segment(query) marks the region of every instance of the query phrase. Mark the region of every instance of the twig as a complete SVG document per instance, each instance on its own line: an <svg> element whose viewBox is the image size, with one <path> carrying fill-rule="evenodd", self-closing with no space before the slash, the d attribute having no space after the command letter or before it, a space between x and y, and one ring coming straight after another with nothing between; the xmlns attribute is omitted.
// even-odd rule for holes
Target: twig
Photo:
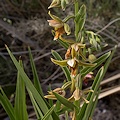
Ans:
<svg viewBox="0 0 120 120"><path fill-rule="evenodd" d="M99 97L97 98L99 99L103 98L112 94L120 91L120 85L118 86L113 87L115 88L112 87L108 90L104 92L100 93Z"/></svg>
<svg viewBox="0 0 120 120"><path fill-rule="evenodd" d="M39 49L40 51L40 49L37 43L33 42L31 39L27 37L23 34L16 30L16 28L7 23L2 20L0 20L0 26L6 30L14 37L18 39L29 46L34 48L35 49Z"/></svg>
<svg viewBox="0 0 120 120"><path fill-rule="evenodd" d="M49 52L47 53L42 55L38 57L34 58L34 61L36 61L45 57L51 54L51 52ZM60 49L54 50L57 52L64 50L66 49L62 48Z"/></svg>
<svg viewBox="0 0 120 120"><path fill-rule="evenodd" d="M118 73L118 74L111 77L101 82L100 86L101 84L101 86L104 85L109 82L116 80L116 79L120 78L120 73Z"/></svg>
<svg viewBox="0 0 120 120"><path fill-rule="evenodd" d="M45 84L46 83L56 75L60 69L60 67L58 67L58 68L51 76L44 80L42 81L45 81L41 84Z"/></svg>
<svg viewBox="0 0 120 120"><path fill-rule="evenodd" d="M114 20L107 24L107 25L97 32L97 34L103 31L108 27L114 23L120 20L120 18L118 18Z"/></svg>

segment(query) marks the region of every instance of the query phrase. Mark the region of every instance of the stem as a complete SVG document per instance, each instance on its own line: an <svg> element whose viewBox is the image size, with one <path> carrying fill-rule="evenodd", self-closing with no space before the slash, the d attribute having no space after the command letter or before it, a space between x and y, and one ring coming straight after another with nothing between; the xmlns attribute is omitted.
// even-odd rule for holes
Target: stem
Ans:
<svg viewBox="0 0 120 120"><path fill-rule="evenodd" d="M76 0L75 3L75 17L78 12L79 10L79 5L78 0ZM75 23L75 36L77 41L79 28L76 22Z"/></svg>

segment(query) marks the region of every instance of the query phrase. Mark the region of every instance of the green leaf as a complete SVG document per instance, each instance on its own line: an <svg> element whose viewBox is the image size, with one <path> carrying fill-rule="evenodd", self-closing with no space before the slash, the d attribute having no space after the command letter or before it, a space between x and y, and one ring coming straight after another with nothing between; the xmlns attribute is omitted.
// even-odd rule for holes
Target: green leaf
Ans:
<svg viewBox="0 0 120 120"><path fill-rule="evenodd" d="M41 110L34 97L33 96L33 95L29 89L27 87L27 90L29 94L30 98L34 108L37 118L38 119L43 117L43 114Z"/></svg>
<svg viewBox="0 0 120 120"><path fill-rule="evenodd" d="M54 92L52 93L56 96L57 100L58 100L64 105L69 108L73 110L73 109L77 107L72 103L70 102L65 98L58 94Z"/></svg>
<svg viewBox="0 0 120 120"><path fill-rule="evenodd" d="M76 42L74 40L70 39L64 39L64 38L60 36L59 39L68 44L74 44ZM68 48L68 47L67 46L67 48Z"/></svg>
<svg viewBox="0 0 120 120"><path fill-rule="evenodd" d="M99 66L110 56L111 52L111 51L107 53L106 53L94 61L93 63L97 63L97 65L93 67L86 67L81 70L82 77L83 77L90 72L91 72L97 68Z"/></svg>
<svg viewBox="0 0 120 120"><path fill-rule="evenodd" d="M30 59L31 67L32 67L32 71L33 75L34 85L40 94L43 96L43 93L40 83L37 72L34 61L33 60L33 56L32 56L30 47L28 47Z"/></svg>
<svg viewBox="0 0 120 120"><path fill-rule="evenodd" d="M92 86L92 90L95 91L93 93L89 93L88 96L87 100L89 100L89 104L87 106L85 111L84 118L83 120L87 120L88 119L90 115L90 111L92 111L93 107L92 105L93 101L93 100L95 97L97 92L100 85L100 83L103 78L103 76L104 68L102 67L98 72L98 73L95 78L94 82ZM90 95L90 99L89 97Z"/></svg>
<svg viewBox="0 0 120 120"><path fill-rule="evenodd" d="M67 79L67 81L71 81L70 72L68 68L66 67L61 67ZM52 50L52 54L55 58L55 59L59 60L63 60L61 57L56 51Z"/></svg>
<svg viewBox="0 0 120 120"><path fill-rule="evenodd" d="M94 95L97 91L100 84L100 82L103 78L106 72L112 58L116 49L116 46L115 46L111 54L111 52L106 53L107 56L107 53L109 58L107 59L106 57L107 61L105 62L104 69L103 71L103 67L99 70L92 85L92 90L94 90L94 92L93 93L89 93L87 99L88 100L90 100L90 97L92 101L93 97L92 99L91 96L94 97ZM77 120L83 119L84 115L85 115L85 112L87 117L87 113L85 111L87 107L88 104L84 103L84 104L81 109L78 115ZM104 56L100 56L104 59L105 57L106 56L102 57ZM86 117L85 119L83 120L86 120Z"/></svg>
<svg viewBox="0 0 120 120"><path fill-rule="evenodd" d="M48 120L49 116L50 116L54 109L54 106L52 106L49 110L43 117L41 120Z"/></svg>
<svg viewBox="0 0 120 120"><path fill-rule="evenodd" d="M48 110L48 108L46 103L44 99L38 92L28 77L21 66L20 66L18 62L11 52L7 46L6 47L6 48L13 62L20 74L20 75L24 81L26 86L31 92L33 95L33 96L37 102L41 109L41 110L43 113L44 115ZM53 120L51 116L50 116L49 120Z"/></svg>
<svg viewBox="0 0 120 120"><path fill-rule="evenodd" d="M77 116L77 120L82 120L85 114L86 116L88 112L88 111L90 108L91 102L92 101L95 96L96 92L97 91L100 84L101 79L102 81L103 68L103 66L98 72L92 85L92 88L91 89L95 92L92 93L90 92L87 97L87 100L90 101L89 104L85 103L84 103ZM89 100L91 99L91 101ZM88 107L87 108L87 106L88 106ZM87 109L87 110L86 111L86 109ZM85 119L84 118L84 120L85 120ZM87 119L86 118L86 120L87 120Z"/></svg>
<svg viewBox="0 0 120 120"><path fill-rule="evenodd" d="M28 118L27 108L26 103L26 102L25 87L24 82L21 76L20 75L19 71L18 70L17 79L16 89L15 100L15 108L14 106L15 112L16 120L19 118L19 120L27 120ZM20 59L19 64L22 68L23 67L22 62Z"/></svg>
<svg viewBox="0 0 120 120"><path fill-rule="evenodd" d="M62 46L66 49L68 49L69 46L70 45L62 40L58 39L57 41L59 42L61 46Z"/></svg>
<svg viewBox="0 0 120 120"><path fill-rule="evenodd" d="M65 111L71 112L72 110L69 108L65 106L63 106L58 112L57 110L57 114L60 115L65 113Z"/></svg>
<svg viewBox="0 0 120 120"><path fill-rule="evenodd" d="M92 105L90 106L92 106L92 110L90 112L89 118L92 118L93 115L97 104L100 91L100 88L97 93L94 101L92 101Z"/></svg>
<svg viewBox="0 0 120 120"><path fill-rule="evenodd" d="M0 97L0 102L4 109L8 115L10 119L11 120L15 120L14 108L13 107L9 100L5 94L1 87L0 88L0 92L1 90Z"/></svg>
<svg viewBox="0 0 120 120"><path fill-rule="evenodd" d="M86 17L86 6L84 5L83 4L80 8L80 9L76 15L75 17L75 21L78 25L79 26L78 30L81 31L83 28L85 23Z"/></svg>
<svg viewBox="0 0 120 120"><path fill-rule="evenodd" d="M70 88L70 87L72 83L71 81L67 81L69 82L65 82L62 86L61 88L65 90L66 89Z"/></svg>
<svg viewBox="0 0 120 120"><path fill-rule="evenodd" d="M104 69L103 78L108 68L112 58L116 50L117 46L116 45L113 49L112 53L110 55L110 57L109 57L104 65L105 71Z"/></svg>
<svg viewBox="0 0 120 120"><path fill-rule="evenodd" d="M61 102L57 100L56 103L54 111L55 109L55 111L59 111L61 107Z"/></svg>
<svg viewBox="0 0 120 120"><path fill-rule="evenodd" d="M86 63L80 60L78 62L79 67L80 66L84 66L89 67L93 67L97 65L97 63L92 64L90 63Z"/></svg>

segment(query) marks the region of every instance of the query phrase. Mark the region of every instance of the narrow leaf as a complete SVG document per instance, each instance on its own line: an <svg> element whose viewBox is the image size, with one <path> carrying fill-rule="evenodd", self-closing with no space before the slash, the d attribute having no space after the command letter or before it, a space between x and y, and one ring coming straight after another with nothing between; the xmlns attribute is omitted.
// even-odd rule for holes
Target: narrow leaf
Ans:
<svg viewBox="0 0 120 120"><path fill-rule="evenodd" d="M97 65L97 63L92 64L90 63L86 63L80 60L78 62L79 66L84 66L89 67L93 67Z"/></svg>
<svg viewBox="0 0 120 120"><path fill-rule="evenodd" d="M59 39L56 41L58 41L60 45L66 49L68 49L69 45L69 44Z"/></svg>
<svg viewBox="0 0 120 120"><path fill-rule="evenodd" d="M38 119L43 117L43 114L40 108L32 94L30 90L27 88L27 90L29 94L30 98L34 108L37 118Z"/></svg>
<svg viewBox="0 0 120 120"><path fill-rule="evenodd" d="M74 44L76 42L74 40L68 39L64 39L64 38L60 36L59 39L63 41L64 42L68 43L69 44Z"/></svg>
<svg viewBox="0 0 120 120"><path fill-rule="evenodd" d="M90 106L92 106L92 110L90 112L89 118L92 118L96 107L98 101L98 97L100 92L100 89L99 89L96 96L94 101L92 101L92 105Z"/></svg>
<svg viewBox="0 0 120 120"><path fill-rule="evenodd" d="M7 46L6 47L9 54L17 69L20 73L21 76L25 83L26 87L30 88L29 89L32 93L34 97L41 109L44 115L48 110L48 109L47 105L45 101L42 97L38 92L28 77L21 66L20 66L18 62L11 52ZM52 120L51 116L49 119L50 120Z"/></svg>
<svg viewBox="0 0 120 120"><path fill-rule="evenodd" d="M88 94L87 99L89 101L91 97L91 100L94 98L94 96L95 96L96 92L98 89L101 80L102 80L103 67L98 72L92 85L92 89L94 92L92 93L91 92ZM86 114L86 110L88 105L91 104L89 103L89 104L85 103L83 104L82 108L80 110L77 117L77 120L83 119L84 115L88 115ZM92 96L92 99L91 96ZM92 95L93 95L93 96Z"/></svg>
<svg viewBox="0 0 120 120"><path fill-rule="evenodd" d="M49 117L52 113L54 109L54 106L52 106L49 110L43 117L41 120L48 120Z"/></svg>
<svg viewBox="0 0 120 120"><path fill-rule="evenodd" d="M25 93L26 95L25 91L25 87L24 82L21 76L20 75L19 71L18 70L17 79L16 89L16 93L15 96L16 94L15 99L15 109L14 107L15 111L15 115L17 120L19 117L19 120L27 120L28 118L28 116L26 104L26 97ZM22 68L23 67L22 62L20 59L19 64Z"/></svg>
<svg viewBox="0 0 120 120"><path fill-rule="evenodd" d="M81 70L82 77L83 77L90 72L94 70L99 66L110 56L111 52L107 52L109 53L106 53L94 61L93 63L97 63L97 65L93 67L86 67Z"/></svg>
<svg viewBox="0 0 120 120"><path fill-rule="evenodd" d="M40 94L43 96L43 93L40 83L37 72L34 61L33 60L33 56L32 56L30 47L28 47L30 59L30 61L32 69L33 77L34 81L34 85Z"/></svg>
<svg viewBox="0 0 120 120"><path fill-rule="evenodd" d="M67 107L73 110L76 106L70 102L65 98L58 94L54 92L53 93L60 102Z"/></svg>
<svg viewBox="0 0 120 120"><path fill-rule="evenodd" d="M1 90L0 97L0 104L1 104L8 115L10 119L11 120L15 120L14 108L13 107L9 100L5 94L1 87L0 88L0 92Z"/></svg>
<svg viewBox="0 0 120 120"><path fill-rule="evenodd" d="M92 107L93 99L94 99L100 85L100 83L103 78L103 76L104 68L102 67L98 72L98 73L95 78L94 82L92 86L92 90L94 91L92 94L92 96L91 93L89 93L91 96L90 99L88 97L87 101L89 99L89 105L88 103L87 107L85 111L84 119L82 120L87 120L88 119L90 115L90 111L92 111L93 105ZM89 95L87 96L89 97Z"/></svg>

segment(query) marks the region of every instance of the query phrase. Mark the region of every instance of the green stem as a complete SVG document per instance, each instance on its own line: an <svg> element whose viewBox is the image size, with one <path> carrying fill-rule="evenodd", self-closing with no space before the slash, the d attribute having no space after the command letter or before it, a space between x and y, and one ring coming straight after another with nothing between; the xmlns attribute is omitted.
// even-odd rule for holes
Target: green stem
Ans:
<svg viewBox="0 0 120 120"><path fill-rule="evenodd" d="M79 4L78 0L76 0L75 3L75 17L78 12L79 10ZM75 21L75 36L77 41L78 36L79 28L77 24L76 23Z"/></svg>

